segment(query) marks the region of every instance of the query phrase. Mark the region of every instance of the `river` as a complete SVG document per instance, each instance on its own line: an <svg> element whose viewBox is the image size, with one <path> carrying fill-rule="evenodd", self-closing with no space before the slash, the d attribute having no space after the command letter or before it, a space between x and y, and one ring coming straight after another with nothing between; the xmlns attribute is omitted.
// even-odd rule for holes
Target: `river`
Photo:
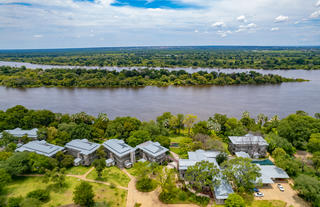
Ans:
<svg viewBox="0 0 320 207"><path fill-rule="evenodd" d="M300 82L284 83L276 85L256 85L193 87L171 87L117 88L113 89L79 88L72 89L68 88L39 88L17 89L0 87L0 109L4 110L15 105L20 104L32 109L48 109L54 112L69 113L75 113L83 111L96 116L100 112L106 113L112 119L118 116L133 116L143 120L149 120L154 119L164 112L169 111L174 114L181 113L185 114L192 113L197 115L199 119L206 119L216 113L228 114L228 116L241 117L242 111L249 111L252 117L262 112L269 116L277 115L284 117L298 110L303 110L312 115L317 112L320 112L320 70L316 71L294 70L274 70L270 71L262 70L258 70L258 72L265 73L274 73L285 77L298 78L302 78L310 80L309 82ZM29 68L41 68L48 69L53 67L23 63L6 62L0 61L0 65L19 66L24 65ZM247 71L249 70L220 69L221 72L232 72ZM184 70L191 72L202 70L211 70L220 71L217 69L193 69L189 68ZM125 68L108 67L103 69L112 69L120 70ZM94 67L87 67L88 70ZM175 70L182 69L177 67Z"/></svg>

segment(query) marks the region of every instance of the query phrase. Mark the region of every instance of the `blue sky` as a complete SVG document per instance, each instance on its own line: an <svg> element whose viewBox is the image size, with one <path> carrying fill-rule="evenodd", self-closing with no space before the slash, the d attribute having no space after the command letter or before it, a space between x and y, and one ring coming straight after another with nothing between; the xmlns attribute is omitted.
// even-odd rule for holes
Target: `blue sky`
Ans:
<svg viewBox="0 0 320 207"><path fill-rule="evenodd" d="M88 47L128 46L216 45L320 45L320 0L177 0L45 0L0 0L0 49L53 48Z"/></svg>

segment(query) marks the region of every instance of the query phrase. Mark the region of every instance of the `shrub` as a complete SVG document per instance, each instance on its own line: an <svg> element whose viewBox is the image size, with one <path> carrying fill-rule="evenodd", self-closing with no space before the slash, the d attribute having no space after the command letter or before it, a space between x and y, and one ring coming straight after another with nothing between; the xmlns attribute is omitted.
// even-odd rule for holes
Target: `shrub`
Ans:
<svg viewBox="0 0 320 207"><path fill-rule="evenodd" d="M245 207L245 203L242 197L239 195L235 193L231 194L228 195L230 196L226 199L225 204L226 207Z"/></svg>
<svg viewBox="0 0 320 207"><path fill-rule="evenodd" d="M22 204L23 198L22 196L19 197L10 197L8 200L7 206L10 207L20 207L21 202Z"/></svg>
<svg viewBox="0 0 320 207"><path fill-rule="evenodd" d="M37 189L39 190L35 190L28 193L26 197L29 198L33 198L38 200L42 202L48 202L50 199L49 191L41 189Z"/></svg>
<svg viewBox="0 0 320 207"><path fill-rule="evenodd" d="M136 183L136 186L137 190L141 191L142 192L150 192L154 190L157 186L157 183L153 180L149 178L143 178L139 179Z"/></svg>

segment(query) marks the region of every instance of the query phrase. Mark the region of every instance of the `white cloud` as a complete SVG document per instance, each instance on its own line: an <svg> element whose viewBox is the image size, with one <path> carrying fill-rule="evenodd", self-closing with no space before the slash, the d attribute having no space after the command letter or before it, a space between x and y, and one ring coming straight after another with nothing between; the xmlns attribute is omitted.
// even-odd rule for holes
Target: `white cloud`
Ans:
<svg viewBox="0 0 320 207"><path fill-rule="evenodd" d="M258 26L254 23L248 23L250 24L243 25L239 25L238 30L237 28L236 32L240 32L248 30L253 30Z"/></svg>
<svg viewBox="0 0 320 207"><path fill-rule="evenodd" d="M42 38L44 36L40 34L36 34L32 36L34 37L32 38Z"/></svg>
<svg viewBox="0 0 320 207"><path fill-rule="evenodd" d="M320 0L316 3L316 7L320 7Z"/></svg>
<svg viewBox="0 0 320 207"><path fill-rule="evenodd" d="M290 17L281 15L277 17L276 17L274 21L276 23L284 22L289 20L289 18Z"/></svg>
<svg viewBox="0 0 320 207"><path fill-rule="evenodd" d="M313 12L310 16L310 18L318 18L320 15L320 10Z"/></svg>
<svg viewBox="0 0 320 207"><path fill-rule="evenodd" d="M230 30L226 31L221 31L221 30L216 33L222 37L225 37L230 34L232 34L232 32Z"/></svg>
<svg viewBox="0 0 320 207"><path fill-rule="evenodd" d="M200 32L196 29L196 30L193 31L196 33Z"/></svg>
<svg viewBox="0 0 320 207"><path fill-rule="evenodd" d="M220 21L214 23L210 26L215 27L225 27L226 25L224 22Z"/></svg>
<svg viewBox="0 0 320 207"><path fill-rule="evenodd" d="M279 27L274 27L269 30L271 31L278 31L279 29Z"/></svg>
<svg viewBox="0 0 320 207"><path fill-rule="evenodd" d="M243 15L237 17L237 21L242 22L247 22L247 20L245 16Z"/></svg>

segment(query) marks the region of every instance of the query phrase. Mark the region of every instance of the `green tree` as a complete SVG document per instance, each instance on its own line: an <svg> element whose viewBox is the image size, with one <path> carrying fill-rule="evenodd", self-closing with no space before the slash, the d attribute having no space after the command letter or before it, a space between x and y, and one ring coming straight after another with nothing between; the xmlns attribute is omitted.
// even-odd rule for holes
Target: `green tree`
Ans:
<svg viewBox="0 0 320 207"><path fill-rule="evenodd" d="M276 148L281 148L286 151L289 155L293 155L296 151L296 150L290 142L285 138L281 137L275 133L271 132L272 133L267 134L265 138L268 143L269 144L268 149L269 152L273 152Z"/></svg>
<svg viewBox="0 0 320 207"><path fill-rule="evenodd" d="M20 207L23 200L23 197L21 196L17 197L9 197L7 205L9 207Z"/></svg>
<svg viewBox="0 0 320 207"><path fill-rule="evenodd" d="M0 192L2 191L4 186L5 186L11 181L11 177L9 173L6 172L8 171L4 170L6 169L0 168Z"/></svg>
<svg viewBox="0 0 320 207"><path fill-rule="evenodd" d="M90 207L94 206L94 193L92 187L93 186L88 183L83 181L77 186L76 186L75 190L73 193L73 199L74 203L79 205L83 207Z"/></svg>
<svg viewBox="0 0 320 207"><path fill-rule="evenodd" d="M97 151L96 154L99 159L102 159L106 158L107 155L103 146L100 146Z"/></svg>
<svg viewBox="0 0 320 207"><path fill-rule="evenodd" d="M307 145L307 148L309 152L315 152L320 151L320 133L314 133L316 134L311 134L310 138Z"/></svg>
<svg viewBox="0 0 320 207"><path fill-rule="evenodd" d="M222 152L218 154L216 158L217 163L220 165L225 161L229 160L228 159L228 154L224 152Z"/></svg>
<svg viewBox="0 0 320 207"><path fill-rule="evenodd" d="M239 158L232 159L222 163L223 173L224 176L233 184L234 188L238 190L242 187L244 190L248 191L252 189L256 184L257 178L261 177L260 169L257 165L253 164L250 159L246 158L243 158L239 157Z"/></svg>
<svg viewBox="0 0 320 207"><path fill-rule="evenodd" d="M0 146L5 147L7 147L10 143L18 141L17 138L10 134L4 131L3 133L2 131L2 137L0 139Z"/></svg>
<svg viewBox="0 0 320 207"><path fill-rule="evenodd" d="M220 184L220 179L218 178L219 176L220 171L214 164L207 161L200 161L202 162L198 162L193 166L188 167L188 168L185 174L185 180L189 182L193 187L199 191L202 191L203 188L208 188L212 189L212 187Z"/></svg>
<svg viewBox="0 0 320 207"><path fill-rule="evenodd" d="M190 137L190 131L194 123L197 119L197 116L196 116L192 114L189 114L185 116L183 123L186 127L188 130L188 134Z"/></svg>
<svg viewBox="0 0 320 207"><path fill-rule="evenodd" d="M103 170L105 169L106 165L105 159L97 159L93 162L93 166L94 166L96 171L99 178L101 178Z"/></svg>
<svg viewBox="0 0 320 207"><path fill-rule="evenodd" d="M307 175L302 174L295 178L294 181L294 187L297 191L298 190L300 196L301 196L305 199L313 204L313 206L318 207L320 203L320 180L315 177L314 177Z"/></svg>
<svg viewBox="0 0 320 207"><path fill-rule="evenodd" d="M229 195L225 202L225 206L228 207L244 207L246 206L243 198L239 195L235 193L231 193L233 194L229 194Z"/></svg>
<svg viewBox="0 0 320 207"><path fill-rule="evenodd" d="M211 133L207 122L205 121L199 121L198 123L194 124L192 128L193 134L203 134L210 135Z"/></svg>
<svg viewBox="0 0 320 207"><path fill-rule="evenodd" d="M42 189L38 189L33 191L32 191L28 193L26 197L29 198L33 198L45 203L46 201L47 203L50 199L50 196L49 191Z"/></svg>
<svg viewBox="0 0 320 207"><path fill-rule="evenodd" d="M130 146L134 147L146 141L151 140L151 137L149 132L144 130L136 130L138 131L133 131L130 136L127 140L127 142Z"/></svg>

